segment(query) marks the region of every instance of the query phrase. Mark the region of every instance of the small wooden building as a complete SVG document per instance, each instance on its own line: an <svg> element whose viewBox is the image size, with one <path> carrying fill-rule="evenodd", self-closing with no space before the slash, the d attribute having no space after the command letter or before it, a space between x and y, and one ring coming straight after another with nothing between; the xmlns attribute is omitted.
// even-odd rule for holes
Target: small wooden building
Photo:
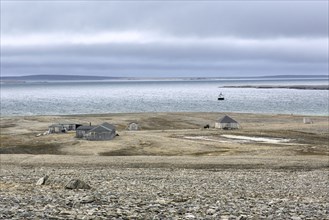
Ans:
<svg viewBox="0 0 329 220"><path fill-rule="evenodd" d="M53 124L48 127L49 129L49 133L62 133L66 132L66 130L63 125L59 124Z"/></svg>
<svg viewBox="0 0 329 220"><path fill-rule="evenodd" d="M226 115L227 116L225 116L221 118L216 122L215 123L215 128L226 129L224 130L233 129L239 129L240 127L239 123L230 117Z"/></svg>
<svg viewBox="0 0 329 220"><path fill-rule="evenodd" d="M313 124L313 122L310 118L306 117L303 118L303 123L306 124Z"/></svg>
<svg viewBox="0 0 329 220"><path fill-rule="evenodd" d="M115 126L105 122L105 123L95 127L87 132L86 133L84 136L87 140L98 141L108 140L112 140L116 135L116 130Z"/></svg>
<svg viewBox="0 0 329 220"><path fill-rule="evenodd" d="M139 124L136 122L132 122L128 124L127 129L127 130L131 131L135 131L140 129Z"/></svg>
<svg viewBox="0 0 329 220"><path fill-rule="evenodd" d="M81 124L71 123L60 123L56 124L53 124L48 127L49 129L49 133L64 133L68 131L76 130L77 128L81 126Z"/></svg>

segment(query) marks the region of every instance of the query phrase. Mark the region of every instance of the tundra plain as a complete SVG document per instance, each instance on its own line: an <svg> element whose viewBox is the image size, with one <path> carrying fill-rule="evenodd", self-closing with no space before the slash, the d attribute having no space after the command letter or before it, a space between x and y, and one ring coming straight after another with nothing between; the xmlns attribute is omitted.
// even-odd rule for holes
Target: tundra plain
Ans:
<svg viewBox="0 0 329 220"><path fill-rule="evenodd" d="M0 188L1 210L0 219L329 219L329 148L328 144L329 126L328 116L308 116L314 123L304 124L302 115L268 115L237 113L130 113L124 114L1 117L1 169ZM119 135L110 141L89 141L75 138L75 132L38 136L47 130L49 125L60 122L72 122L85 125L106 122L114 124ZM215 120L226 114L230 116L240 123L241 130L221 130L213 128ZM62 188L69 179L80 179L89 184L91 189L70 190ZM137 131L126 131L128 123L133 121L138 122L141 128ZM38 179L47 175L49 178L44 185L36 186ZM206 124L210 124L210 129L203 129Z"/></svg>

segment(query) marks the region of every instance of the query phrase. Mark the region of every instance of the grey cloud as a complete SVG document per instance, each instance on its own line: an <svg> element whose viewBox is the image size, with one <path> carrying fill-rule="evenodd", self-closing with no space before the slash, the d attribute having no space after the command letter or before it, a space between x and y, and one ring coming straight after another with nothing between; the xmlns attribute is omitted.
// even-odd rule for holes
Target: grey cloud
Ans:
<svg viewBox="0 0 329 220"><path fill-rule="evenodd" d="M173 42L138 43L76 44L21 46L11 46L1 45L1 74L6 75L47 74L87 74L122 76L132 76L136 75L145 76L200 76L204 75L215 76L225 75L308 74L327 74L328 68L328 1L208 1L204 2L198 1L154 1L127 2L111 1L66 1L6 1L1 3L1 36L17 35L21 36L37 33L45 33L50 35L58 33L86 33L120 31L140 31L153 32L163 36L170 36L181 41ZM219 38L232 37L232 42L213 42L206 39ZM249 45L240 45L236 42L240 39L254 41ZM184 42L185 38L198 39L194 42ZM277 43L281 39L287 43Z"/></svg>
<svg viewBox="0 0 329 220"><path fill-rule="evenodd" d="M119 61L124 60L135 60L137 61L146 60L150 62L160 60L171 62L182 62L186 61L201 62L228 61L259 60L277 62L302 62L319 63L328 61L328 43L324 39L317 41L303 41L293 44L289 41L281 43L273 42L256 42L250 46L241 46L233 42L230 44L225 43L215 44L191 43L187 44L165 43L160 44L156 43L140 44L120 44L70 45L34 47L26 47L22 48L10 47L2 47L3 55L3 62L9 59L16 60L22 59L31 61L36 60L58 60L63 59L67 60L78 59L85 60L83 59L93 60L110 59Z"/></svg>
<svg viewBox="0 0 329 220"><path fill-rule="evenodd" d="M2 29L4 33L9 32L15 33L36 31L41 32L63 31L70 32L90 32L102 30L150 30L178 35L213 36L219 35L251 37L255 38L264 37L297 36L328 36L328 1L264 1L248 1L244 2L238 1L219 1L201 2L194 1L174 2L165 2L161 1L153 2L112 2L100 1L96 2L88 1L79 2L75 1L64 2L44 1L11 2L7 1L2 3L1 15L2 19Z"/></svg>
<svg viewBox="0 0 329 220"><path fill-rule="evenodd" d="M148 63L134 64L124 63L126 64L110 63L102 65L96 65L85 63L62 65L57 64L51 65L40 65L36 68L30 65L22 65L6 66L0 67L5 71L14 75L45 74L66 74L89 75L124 76L164 76L186 76L240 76L244 75L255 76L260 76L269 74L276 75L279 73L290 74L323 74L323 70L327 68L326 65L301 64L283 63L268 63L264 64L254 63L238 63L240 62L227 63L223 62L222 64L215 65L213 64L209 66L200 64L192 64L186 65L178 64L174 65L170 64L160 64L152 63L150 66Z"/></svg>
<svg viewBox="0 0 329 220"><path fill-rule="evenodd" d="M158 76L165 73L168 76L184 76L184 74L189 74L195 76L199 76L206 74L214 76L238 74L247 74L255 75L273 73L298 74L302 73L311 74L320 74L327 70L327 64L325 57L312 59L302 54L298 55L297 53L289 54L285 52L276 54L267 52L257 51L249 52L251 51L232 51L228 48L222 51L215 49L211 50L203 48L170 48L162 46L149 45L148 49L139 45L134 46L130 45L125 47L119 46L100 45L97 47L73 47L53 48L53 51L49 48L40 51L28 50L26 49L24 53L16 53L7 48L5 53L9 55L2 58L2 72L21 75L30 74L53 74L57 73L76 74L91 74L121 76L132 76L137 73L142 76L147 75L153 75ZM311 54L306 51L305 54Z"/></svg>

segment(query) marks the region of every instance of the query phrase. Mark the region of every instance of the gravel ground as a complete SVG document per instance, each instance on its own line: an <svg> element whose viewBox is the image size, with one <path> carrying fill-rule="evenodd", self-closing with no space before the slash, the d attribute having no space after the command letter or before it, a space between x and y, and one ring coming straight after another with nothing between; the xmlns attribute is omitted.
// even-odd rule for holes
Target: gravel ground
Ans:
<svg viewBox="0 0 329 220"><path fill-rule="evenodd" d="M303 169L196 169L172 168L134 168L95 166L82 166L78 168L67 165L45 166L36 166L13 164L1 164L0 193L0 219L7 219L241 219L329 219L329 168L307 170ZM72 179L79 179L90 185L92 189L64 189L65 184ZM50 176L43 185L36 185L37 181L46 175Z"/></svg>

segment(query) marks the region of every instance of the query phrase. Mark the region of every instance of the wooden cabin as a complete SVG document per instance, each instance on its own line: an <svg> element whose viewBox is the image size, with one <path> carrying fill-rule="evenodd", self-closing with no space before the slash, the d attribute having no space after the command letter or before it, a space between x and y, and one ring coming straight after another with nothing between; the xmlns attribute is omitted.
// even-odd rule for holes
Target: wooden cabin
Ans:
<svg viewBox="0 0 329 220"><path fill-rule="evenodd" d="M53 124L48 127L49 131L49 133L62 133L66 132L66 131L63 125L59 124Z"/></svg>
<svg viewBox="0 0 329 220"><path fill-rule="evenodd" d="M306 124L313 124L313 122L310 118L306 117L303 118L303 123Z"/></svg>
<svg viewBox="0 0 329 220"><path fill-rule="evenodd" d="M49 129L49 133L64 133L68 131L73 131L77 129L77 128L81 126L81 124L71 123L59 123L57 124L53 124L48 127Z"/></svg>
<svg viewBox="0 0 329 220"><path fill-rule="evenodd" d="M87 132L86 133L84 136L87 140L98 141L108 140L112 140L116 135L116 130L115 126L105 122L105 123L95 127Z"/></svg>
<svg viewBox="0 0 329 220"><path fill-rule="evenodd" d="M239 129L240 127L239 123L230 117L226 115L225 116L221 118L216 122L215 123L215 128L218 128L226 130L235 129Z"/></svg>
<svg viewBox="0 0 329 220"><path fill-rule="evenodd" d="M139 124L136 122L132 122L128 124L127 129L127 130L131 131L135 131L140 129Z"/></svg>

